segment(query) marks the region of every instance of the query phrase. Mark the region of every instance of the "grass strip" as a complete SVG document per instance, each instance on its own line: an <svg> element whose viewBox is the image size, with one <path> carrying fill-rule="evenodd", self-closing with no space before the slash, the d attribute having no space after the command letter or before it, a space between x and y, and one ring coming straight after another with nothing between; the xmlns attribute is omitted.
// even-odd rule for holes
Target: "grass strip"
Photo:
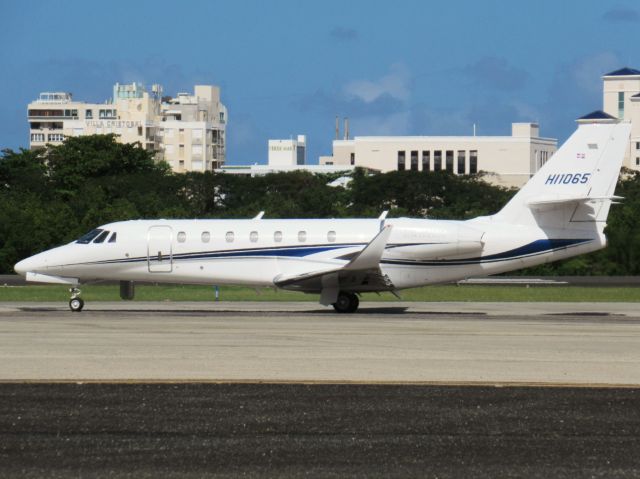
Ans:
<svg viewBox="0 0 640 479"><path fill-rule="evenodd" d="M636 287L535 286L507 285L494 286L475 285L438 285L411 289L400 292L403 300L412 301L441 302L445 301L468 302L640 302L640 288ZM175 285L136 285L135 301L213 301L215 297L213 286ZM263 288L256 290L247 287L224 286L220 288L220 301L318 301L318 295ZM49 301L67 301L69 297L68 288L60 285L29 285L27 286L0 286L0 301L28 302ZM82 297L87 301L120 301L118 285L97 285L82 286ZM361 296L363 301L396 301L395 297L389 293L368 293Z"/></svg>

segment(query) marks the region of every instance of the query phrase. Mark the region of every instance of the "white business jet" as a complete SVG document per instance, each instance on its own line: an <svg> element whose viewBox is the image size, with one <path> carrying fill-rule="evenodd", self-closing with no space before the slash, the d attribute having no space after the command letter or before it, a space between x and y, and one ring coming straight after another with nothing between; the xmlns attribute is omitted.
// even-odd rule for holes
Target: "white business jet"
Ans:
<svg viewBox="0 0 640 479"><path fill-rule="evenodd" d="M72 311L82 311L83 304L78 284L101 280L114 280L129 283L139 281L163 283L226 284L275 287L320 295L320 304L333 306L339 313L352 313L358 309L358 293L388 291L396 294L398 290L437 283L446 283L472 276L490 275L559 260L601 249L606 245L604 229L611 204L621 198L613 196L630 134L630 123L582 124L557 152L499 212L493 215L462 221L399 218L386 220L384 212L378 219L305 219L271 220L258 217L244 220L138 220L110 223L97 228L71 243L35 255L17 263L14 269L29 281L72 285L69 306Z"/></svg>

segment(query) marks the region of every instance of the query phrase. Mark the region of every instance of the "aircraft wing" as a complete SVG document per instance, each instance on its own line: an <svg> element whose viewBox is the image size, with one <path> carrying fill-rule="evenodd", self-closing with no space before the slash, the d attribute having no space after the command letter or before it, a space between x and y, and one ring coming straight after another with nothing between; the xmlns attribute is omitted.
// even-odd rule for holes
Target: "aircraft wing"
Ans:
<svg viewBox="0 0 640 479"><path fill-rule="evenodd" d="M336 301L338 293L341 289L351 289L358 290L360 286L367 285L367 290L375 289L386 290L394 288L387 277L382 274L379 265L391 232L392 226L387 225L353 258L346 264L338 268L333 267L322 270L316 270L292 276L279 276L274 279L274 285L286 289L304 291L321 291L321 304L330 304Z"/></svg>

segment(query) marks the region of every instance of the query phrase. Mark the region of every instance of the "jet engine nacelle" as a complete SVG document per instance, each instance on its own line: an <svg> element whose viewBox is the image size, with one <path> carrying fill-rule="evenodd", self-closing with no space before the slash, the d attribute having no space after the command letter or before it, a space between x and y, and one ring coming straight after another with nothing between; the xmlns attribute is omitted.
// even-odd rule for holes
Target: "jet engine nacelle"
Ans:
<svg viewBox="0 0 640 479"><path fill-rule="evenodd" d="M452 258L477 254L481 253L484 246L483 238L484 232L459 223L438 221L426 225L424 220L420 223L414 220L410 222L415 224L397 225L394 231L403 241L388 247L385 256L390 258L399 257L409 257L413 259L420 260Z"/></svg>

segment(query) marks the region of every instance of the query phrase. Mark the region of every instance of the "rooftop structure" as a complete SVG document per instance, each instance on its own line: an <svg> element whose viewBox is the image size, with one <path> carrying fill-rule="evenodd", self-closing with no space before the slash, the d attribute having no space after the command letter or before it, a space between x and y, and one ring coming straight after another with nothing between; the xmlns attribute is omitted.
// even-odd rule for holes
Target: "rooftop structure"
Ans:
<svg viewBox="0 0 640 479"><path fill-rule="evenodd" d="M306 164L306 135L298 135L296 139L281 140L275 139L268 140L268 163L270 167L277 167L281 166L285 167Z"/></svg>

